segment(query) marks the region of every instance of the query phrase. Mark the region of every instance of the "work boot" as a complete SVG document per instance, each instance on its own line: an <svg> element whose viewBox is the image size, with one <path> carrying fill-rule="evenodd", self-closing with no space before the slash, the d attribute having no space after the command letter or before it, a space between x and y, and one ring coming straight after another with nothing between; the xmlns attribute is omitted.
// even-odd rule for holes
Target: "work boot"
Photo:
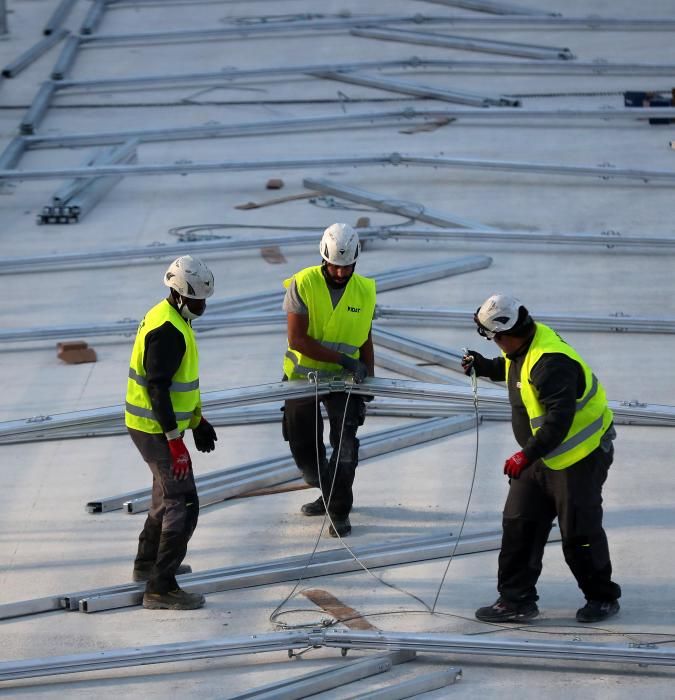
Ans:
<svg viewBox="0 0 675 700"><path fill-rule="evenodd" d="M194 593L190 593L180 588L176 589L167 593L153 593L145 592L143 598L143 607L147 609L189 610L201 608L205 603L205 599L202 594Z"/></svg>
<svg viewBox="0 0 675 700"><path fill-rule="evenodd" d="M134 569L132 573L132 581L137 582L145 582L149 580L151 573L152 569L140 570L142 569ZM192 569L190 565L186 564L180 564L175 574L176 575L180 575L192 573Z"/></svg>
<svg viewBox="0 0 675 700"><path fill-rule="evenodd" d="M329 535L335 538L339 536L344 537L348 536L352 530L349 518L350 517L346 516L342 519L334 518L332 523L329 527Z"/></svg>
<svg viewBox="0 0 675 700"><path fill-rule="evenodd" d="M535 602L531 601L519 602L521 603L510 602L500 597L494 604L480 608L475 612L475 616L478 620L486 622L496 622L494 623L528 620L538 616L539 612L538 608Z"/></svg>
<svg viewBox="0 0 675 700"><path fill-rule="evenodd" d="M322 495L314 501L303 505L302 504L301 511L303 515L310 516L315 516L324 515L326 511Z"/></svg>
<svg viewBox="0 0 675 700"><path fill-rule="evenodd" d="M588 600L585 606L579 609L576 614L576 621L582 623L592 623L601 621L618 613L620 609L619 601L600 601Z"/></svg>

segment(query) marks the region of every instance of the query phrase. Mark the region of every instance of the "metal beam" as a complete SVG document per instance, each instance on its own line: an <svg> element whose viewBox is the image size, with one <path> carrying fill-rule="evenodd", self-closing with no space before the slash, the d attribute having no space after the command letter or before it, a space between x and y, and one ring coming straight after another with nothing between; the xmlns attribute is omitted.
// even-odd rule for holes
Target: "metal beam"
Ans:
<svg viewBox="0 0 675 700"><path fill-rule="evenodd" d="M344 548L287 558L273 562L188 575L180 577L180 584L183 589L193 592L210 593L295 580L301 575L306 579L319 576L362 571L364 566L371 569L412 563L497 550L501 544L501 533L495 532L462 537L459 541L450 534L437 535L353 548L354 556ZM88 613L139 605L142 601L144 586L131 584L110 592L93 595L78 594L69 597L68 606L78 605L81 612ZM558 541L559 537L554 535L548 542Z"/></svg>
<svg viewBox="0 0 675 700"><path fill-rule="evenodd" d="M338 197L349 201L368 205L376 209L440 226L459 226L464 228L480 230L486 227L480 223L428 208L422 204L390 197L322 178L303 178L303 186L316 191Z"/></svg>
<svg viewBox="0 0 675 700"><path fill-rule="evenodd" d="M209 300L209 314L195 321L193 325L196 331L201 332L231 326L277 324L285 320L285 313L273 311L281 307L284 292L281 290L231 298ZM484 269L491 265L492 260L489 256L477 255L454 258L434 264L392 269L373 276L380 292L387 291L425 282ZM134 337L139 320L125 320L117 322L100 324L80 324L74 325L0 330L0 345L5 342L40 341L78 337L111 336L121 335ZM250 311L249 317L243 314Z"/></svg>
<svg viewBox="0 0 675 700"><path fill-rule="evenodd" d="M314 77L379 89L391 92L404 94L479 107L496 106L500 107L505 106L517 107L521 102L517 99L503 96L493 97L464 91L444 90L433 87L386 77L368 75L360 73L332 71L324 71L312 73Z"/></svg>
<svg viewBox="0 0 675 700"><path fill-rule="evenodd" d="M588 176L608 181L618 179L641 180L645 182L656 182L675 183L675 171L589 166L573 166L517 161L502 161L452 158L432 156L415 156L392 153L383 155L320 158L260 161L233 161L99 166L88 168L70 168L15 170L0 170L0 180L37 180L110 175L134 175L185 174L203 172L232 172L283 169L321 168L339 166L413 165L435 168L454 168L462 170L480 170L533 173L549 175Z"/></svg>
<svg viewBox="0 0 675 700"><path fill-rule="evenodd" d="M510 120L520 121L539 120L544 121L599 120L603 122L623 121L633 122L646 121L655 117L670 119L675 119L675 108L664 107L656 108L643 107L612 109L607 108L593 109L531 109L502 107L498 110L461 108L423 109L407 108L403 110L289 119L280 119L257 122L189 126L62 134L58 135L31 135L23 137L26 145L30 150L79 146L116 144L135 137L142 142L157 142L211 138L236 138L252 136L363 127L377 128L402 123L409 124L435 122L439 120L494 121Z"/></svg>
<svg viewBox="0 0 675 700"><path fill-rule="evenodd" d="M65 20L78 0L61 0L54 10L43 29L43 35L50 35L58 29Z"/></svg>
<svg viewBox="0 0 675 700"><path fill-rule="evenodd" d="M636 663L642 668L647 665L675 666L675 647L661 647L654 644L592 644L575 641L547 641L485 638L437 633L375 632L330 629L324 632L322 645L342 649L408 649L420 652L463 654L475 656L504 656L518 659L526 663L535 658L556 659L567 661L584 661L592 663ZM571 665L567 670L583 670L575 665Z"/></svg>
<svg viewBox="0 0 675 700"><path fill-rule="evenodd" d="M69 36L65 43L59 56L53 68L50 76L52 80L61 80L69 73L76 58L80 43L80 36Z"/></svg>
<svg viewBox="0 0 675 700"><path fill-rule="evenodd" d="M551 325L558 330L586 331L591 332L644 333L671 334L675 333L675 318L662 316L632 316L621 312L605 315L556 314L538 312L536 319ZM379 320L401 321L428 324L444 323L450 326L473 327L473 312L455 309L439 308L391 307L377 305L375 318Z"/></svg>
<svg viewBox="0 0 675 700"><path fill-rule="evenodd" d="M412 678L406 681L369 692L361 693L346 700L401 700L405 698L417 698L422 694L452 685L462 678L462 669L450 667L436 672Z"/></svg>
<svg viewBox="0 0 675 700"><path fill-rule="evenodd" d="M317 647L428 651L432 653L464 654L472 656L502 656L517 659L528 663L533 657L595 664L602 663L638 664L643 673L646 666L675 666L675 648L654 645L614 644L592 644L575 641L569 642L483 638L435 633L373 632L329 629L325 630L278 632L246 636L99 651L90 653L0 663L0 681L5 681L151 664L287 650L296 648ZM567 670L586 670L572 663Z"/></svg>
<svg viewBox="0 0 675 700"><path fill-rule="evenodd" d="M355 36L391 41L427 45L438 47L488 53L509 55L521 57L554 60L571 60L576 58L569 48L561 47L551 47L520 43L489 40L476 37L465 37L397 29L367 27L350 29L350 33Z"/></svg>
<svg viewBox="0 0 675 700"><path fill-rule="evenodd" d="M4 67L1 72L2 77L7 78L13 78L49 50L53 46L70 33L66 29L61 29L43 38Z"/></svg>
<svg viewBox="0 0 675 700"><path fill-rule="evenodd" d="M395 665L413 660L417 655L413 652L395 652L391 654L367 658L345 663L300 676L286 679L262 686L231 697L231 700L299 700L313 695L344 686L350 683L387 672Z"/></svg>
<svg viewBox="0 0 675 700"><path fill-rule="evenodd" d="M238 70L234 69L213 72L143 75L112 78L97 78L61 81L57 86L59 92L70 89L97 88L105 90L149 85L209 82L247 80L254 78L275 78L280 76L309 74L319 71L343 71L373 69L409 69L418 70L426 68L445 69L453 73L489 73L508 74L537 73L597 75L618 75L624 77L632 75L665 76L675 76L675 64L644 64L546 60L525 60L516 62L507 60L459 60L425 59L414 56L408 59L330 64L313 64Z"/></svg>
<svg viewBox="0 0 675 700"><path fill-rule="evenodd" d="M424 1L452 7L458 7L475 11L490 13L501 15L525 15L540 16L559 17L560 13L549 12L528 8L513 4L501 2L494 2L490 0L422 0Z"/></svg>
<svg viewBox="0 0 675 700"><path fill-rule="evenodd" d="M300 479L298 469L292 457L285 455L198 476L195 481L199 495L200 507L212 505L258 489ZM373 433L360 438L359 462L398 450L422 444L472 429L476 424L475 415L465 415L446 418L434 418L412 424ZM88 502L84 508L91 513L109 512L120 508L126 512L135 514L146 512L151 504L151 492L145 488L128 494Z"/></svg>

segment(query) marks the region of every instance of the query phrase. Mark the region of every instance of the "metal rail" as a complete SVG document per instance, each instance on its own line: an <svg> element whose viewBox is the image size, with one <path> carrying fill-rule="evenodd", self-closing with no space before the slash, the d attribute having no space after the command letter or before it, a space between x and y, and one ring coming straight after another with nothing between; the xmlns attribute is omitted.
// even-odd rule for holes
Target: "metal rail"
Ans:
<svg viewBox="0 0 675 700"><path fill-rule="evenodd" d="M529 162L450 158L437 156L417 156L392 153L383 155L361 156L340 156L306 159L255 161L232 161L98 166L87 168L76 167L70 168L11 170L0 170L0 180L37 180L110 175L126 175L130 176L208 172L233 172L262 170L320 168L339 166L413 165L435 168L451 168L463 170L480 170L529 173L583 177L587 176L609 181L617 179L640 180L646 183L652 182L675 183L675 171L609 167L563 165Z"/></svg>
<svg viewBox="0 0 675 700"><path fill-rule="evenodd" d="M403 200L375 193L359 188L353 187L322 178L303 178L303 186L316 191L341 198L349 201L368 205L376 209L440 226L462 227L474 230L481 230L486 228L483 224L429 208L420 203Z"/></svg>
<svg viewBox="0 0 675 700"><path fill-rule="evenodd" d="M671 334L675 333L675 318L662 316L632 316L622 312L606 315L554 314L539 311L536 319L553 326L558 330L629 333L654 333ZM426 324L431 323L442 323L452 326L464 327L473 325L473 312L455 309L439 308L391 307L377 305L375 318L379 320L404 321Z"/></svg>
<svg viewBox="0 0 675 700"><path fill-rule="evenodd" d="M555 60L571 60L575 58L574 54L567 47L551 47L520 43L489 40L476 37L465 37L398 29L366 27L368 28L351 28L350 33L355 36L378 39L388 41L402 42L478 52L509 55L528 58Z"/></svg>
<svg viewBox="0 0 675 700"><path fill-rule="evenodd" d="M498 106L496 107L508 106L515 107L520 105L520 100L503 96L494 97L463 91L438 89L433 87L386 77L367 75L362 73L330 71L312 73L314 77L379 89L391 92L433 99L479 107Z"/></svg>
<svg viewBox="0 0 675 700"><path fill-rule="evenodd" d="M526 663L535 658L552 659L569 662L638 664L644 674L646 666L675 666L675 648L652 645L594 644L575 641L569 642L483 638L437 633L420 634L399 632L383 632L317 629L310 631L279 632L246 636L100 651L96 652L0 663L0 681L5 681L151 664L288 650L309 647L326 647L344 649L413 650L420 652L459 654L474 656L502 656L517 659ZM586 671L575 663L568 666L569 671Z"/></svg>

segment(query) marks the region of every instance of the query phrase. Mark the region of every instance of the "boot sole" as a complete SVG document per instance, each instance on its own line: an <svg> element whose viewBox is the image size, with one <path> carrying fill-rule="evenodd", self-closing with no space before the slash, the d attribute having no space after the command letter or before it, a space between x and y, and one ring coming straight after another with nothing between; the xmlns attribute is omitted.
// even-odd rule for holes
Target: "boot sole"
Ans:
<svg viewBox="0 0 675 700"><path fill-rule="evenodd" d="M308 512L302 509L301 508L301 512L304 516L311 517L321 516L325 515L325 511L317 512Z"/></svg>
<svg viewBox="0 0 675 700"><path fill-rule="evenodd" d="M147 602L143 601L142 607L146 609L155 610L194 610L203 607L205 603L204 601L194 605L188 605L177 603L166 603L159 601L151 601Z"/></svg>
<svg viewBox="0 0 675 700"><path fill-rule="evenodd" d="M488 616L480 617L475 615L476 619L483 622L498 623L518 622L533 619L539 616L540 612L538 610L532 612L519 614L506 617L486 617Z"/></svg>

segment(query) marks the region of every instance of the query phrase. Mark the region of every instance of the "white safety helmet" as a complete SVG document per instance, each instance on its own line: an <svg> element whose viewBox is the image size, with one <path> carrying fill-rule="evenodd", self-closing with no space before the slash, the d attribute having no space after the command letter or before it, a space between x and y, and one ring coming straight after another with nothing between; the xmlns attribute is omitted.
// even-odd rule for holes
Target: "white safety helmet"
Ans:
<svg viewBox="0 0 675 700"><path fill-rule="evenodd" d="M190 255L184 255L173 261L167 270L164 277L164 284L179 293L182 297L196 299L206 299L214 293L214 276L210 270L203 261Z"/></svg>
<svg viewBox="0 0 675 700"><path fill-rule="evenodd" d="M474 316L474 320L477 325L478 333L492 341L496 333L506 332L514 328L518 322L522 303L517 299L509 295L497 293L491 296L478 308Z"/></svg>
<svg viewBox="0 0 675 700"><path fill-rule="evenodd" d="M356 260L359 254L360 248L358 233L349 225L344 223L334 223L325 230L322 237L320 245L320 252L323 259L328 263L339 266L348 266L353 264Z"/></svg>

